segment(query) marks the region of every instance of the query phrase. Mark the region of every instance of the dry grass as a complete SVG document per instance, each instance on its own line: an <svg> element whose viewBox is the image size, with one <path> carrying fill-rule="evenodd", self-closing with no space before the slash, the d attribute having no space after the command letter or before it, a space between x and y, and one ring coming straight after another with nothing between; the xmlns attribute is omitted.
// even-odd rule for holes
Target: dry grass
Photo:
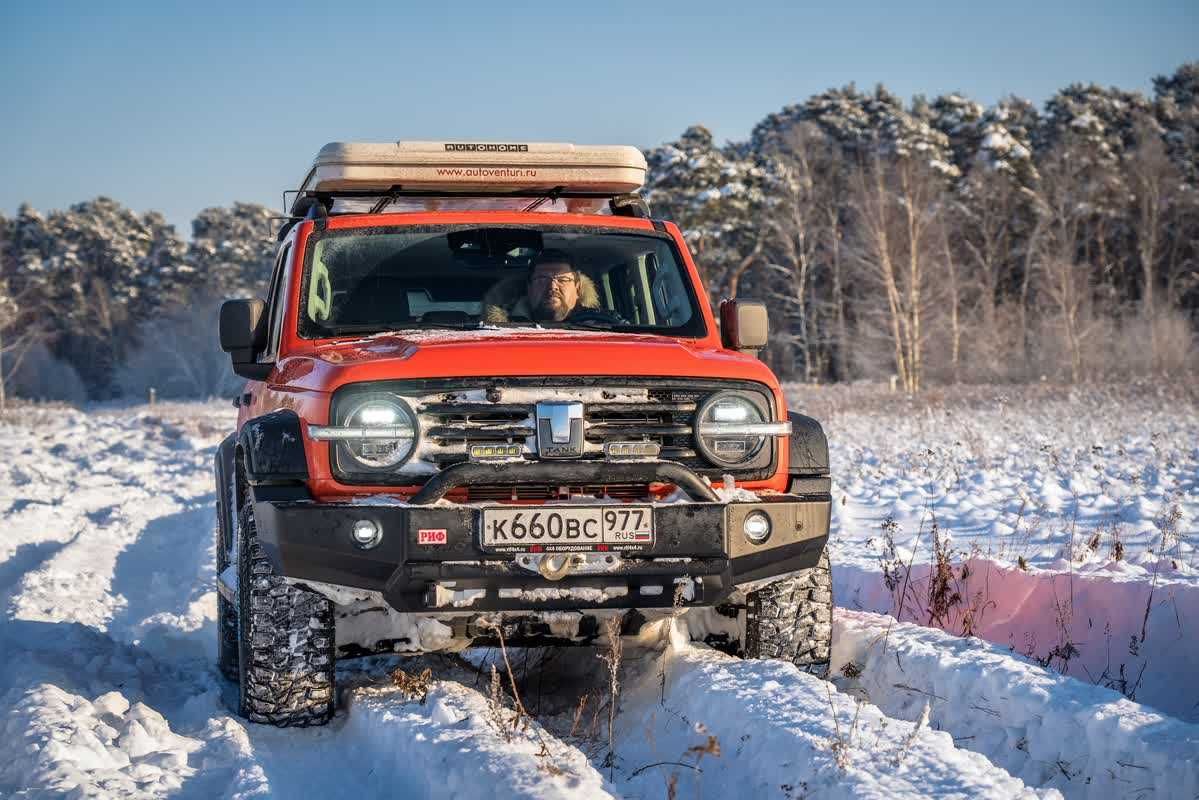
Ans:
<svg viewBox="0 0 1199 800"><path fill-rule="evenodd" d="M432 668L427 668L417 675L411 674L398 667L389 675L392 681L409 701L416 701L423 705L426 701L432 682Z"/></svg>
<svg viewBox="0 0 1199 800"><path fill-rule="evenodd" d="M830 710L834 724L834 738L830 745L831 751L834 755L834 759L839 769L844 770L848 769L852 762L852 752L855 747L861 703L855 700L855 712L853 720L847 730L843 731L836 709L831 684L826 683L826 688Z"/></svg>
<svg viewBox="0 0 1199 800"><path fill-rule="evenodd" d="M614 742L615 721L620 688L619 673L623 656L623 641L621 637L621 620L616 617L611 617L604 621L603 637L608 651L599 653L599 658L605 662L608 672L608 718L607 723L608 751L604 764L609 767L609 779L614 777L616 757Z"/></svg>
<svg viewBox="0 0 1199 800"><path fill-rule="evenodd" d="M910 734L905 738L896 754L892 757L892 763L895 767L901 765L912 745L915 743L923 729L928 726L930 714L930 705L926 700L920 717L917 721Z"/></svg>
<svg viewBox="0 0 1199 800"><path fill-rule="evenodd" d="M934 522L930 525L932 548L928 578L913 579L911 561L903 562L893 540L900 532L898 525L889 518L883 522L883 579L892 594L891 617L928 625L962 636L974 636L985 614L1002 610L983 588L971 594L965 588L972 576L970 554L953 550ZM1052 607L1056 640L1049 643L1040 642L1030 633L1025 634L1023 655L1044 668L1066 674L1081 652L1071 633L1075 616L1071 573L1065 573L1065 588L1059 592L1055 583ZM1092 683L1116 690L1134 701L1150 661L1141 659L1141 645L1147 637L1147 622L1154 598L1156 572L1148 597L1140 636L1133 636L1125 648L1129 660L1117 659L1113 655L1110 621L1104 627L1108 658L1104 668L1097 676L1083 666L1083 674ZM1173 504L1157 519L1160 535L1155 551L1164 558L1167 552L1178 553L1181 513L1177 504ZM1118 560L1123 556L1122 526L1117 520L1093 532L1078 547L1092 554L1102 549L1104 539L1110 539L1112 558ZM861 675L861 667L850 661L841 668L842 675L853 680ZM1028 564L1020 557L1016 562L1021 569L1028 570ZM989 581L981 580L981 586L988 587Z"/></svg>
<svg viewBox="0 0 1199 800"><path fill-rule="evenodd" d="M983 614L995 608L986 591L980 590L968 596L965 586L972 574L968 554L951 549L948 537L943 534L933 514L929 511L926 515L932 543L930 573L928 580L913 580L913 566L923 534L923 525L914 542L913 549L905 562L894 541L900 530L899 525L889 516L882 524L882 551L880 563L884 583L892 597L890 614L897 620L909 620L969 636L974 634Z"/></svg>
<svg viewBox="0 0 1199 800"><path fill-rule="evenodd" d="M947 539L941 536L940 529L934 516L931 527L933 550L933 562L926 602L928 617L927 624L945 628L951 624L950 617L963 602L960 586L951 561L951 554ZM966 574L968 567L963 565L961 569Z"/></svg>
<svg viewBox="0 0 1199 800"><path fill-rule="evenodd" d="M494 622L489 625L496 633L510 693L508 698L513 707L507 710L503 701L502 681L494 663L490 668L489 699L489 718L495 728L509 743L517 732L532 732L540 747L539 755L541 768L551 774L558 775L563 773L563 769L555 762L551 747L540 726L535 724L522 699L505 641L502 622Z"/></svg>

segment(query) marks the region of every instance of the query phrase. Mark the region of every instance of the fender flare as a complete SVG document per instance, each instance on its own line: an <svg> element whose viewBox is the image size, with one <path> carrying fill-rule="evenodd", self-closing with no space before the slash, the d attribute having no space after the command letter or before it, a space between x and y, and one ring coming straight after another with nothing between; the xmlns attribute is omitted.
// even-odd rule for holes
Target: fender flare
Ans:
<svg viewBox="0 0 1199 800"><path fill-rule="evenodd" d="M221 534L221 540L224 545L228 546L233 528L232 520L237 511L236 507L230 507L230 499L236 505L238 498L230 494L231 483L236 469L236 457L237 433L232 433L223 440L218 447L214 456L214 473L217 521Z"/></svg>
<svg viewBox="0 0 1199 800"><path fill-rule="evenodd" d="M295 412L287 409L282 409L245 421L238 435L237 448L246 481L251 487L277 485L305 484L309 477L300 418Z"/></svg>
<svg viewBox="0 0 1199 800"><path fill-rule="evenodd" d="M810 477L821 477L830 475L829 453L827 438L820 423L814 418L791 412L788 416L792 426L792 432L788 440L789 454L789 472L791 476Z"/></svg>

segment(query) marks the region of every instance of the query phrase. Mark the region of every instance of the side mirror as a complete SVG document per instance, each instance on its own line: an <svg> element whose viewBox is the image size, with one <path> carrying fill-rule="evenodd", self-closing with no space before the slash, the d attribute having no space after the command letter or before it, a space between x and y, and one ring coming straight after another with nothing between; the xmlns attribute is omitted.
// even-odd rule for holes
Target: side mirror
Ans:
<svg viewBox="0 0 1199 800"><path fill-rule="evenodd" d="M725 299L720 303L720 314L722 342L725 348L755 353L768 343L768 317L765 304L759 301L747 300Z"/></svg>
<svg viewBox="0 0 1199 800"><path fill-rule="evenodd" d="M234 372L239 376L262 381L269 373L272 365L258 363L255 356L267 346L267 319L265 302L259 299L231 300L222 303L219 319L219 330L221 349L230 354Z"/></svg>

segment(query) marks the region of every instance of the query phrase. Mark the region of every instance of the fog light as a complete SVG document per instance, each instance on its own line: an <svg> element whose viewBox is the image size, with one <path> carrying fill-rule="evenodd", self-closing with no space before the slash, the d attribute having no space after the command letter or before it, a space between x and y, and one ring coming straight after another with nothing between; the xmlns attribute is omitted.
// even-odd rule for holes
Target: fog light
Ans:
<svg viewBox="0 0 1199 800"><path fill-rule="evenodd" d="M357 546L366 549L372 548L379 544L382 538L382 531L380 526L372 520L363 519L355 522L351 532L351 538Z"/></svg>
<svg viewBox="0 0 1199 800"><path fill-rule="evenodd" d="M754 544L761 544L769 538L771 531L771 523L769 517L761 511L754 511L746 516L743 523L743 531L747 539Z"/></svg>

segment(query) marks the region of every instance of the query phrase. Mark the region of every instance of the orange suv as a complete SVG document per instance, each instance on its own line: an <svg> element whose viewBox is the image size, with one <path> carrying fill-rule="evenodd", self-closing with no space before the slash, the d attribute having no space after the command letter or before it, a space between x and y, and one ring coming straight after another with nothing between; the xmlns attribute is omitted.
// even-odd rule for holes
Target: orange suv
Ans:
<svg viewBox="0 0 1199 800"><path fill-rule="evenodd" d="M764 305L744 300L723 301L718 325L683 237L676 225L654 219L637 193L644 179L645 159L634 148L522 143L400 142L325 146L297 192L280 237L268 300L229 300L220 311L220 339L244 385L236 428L216 454L219 666L240 688L240 712L250 720L279 725L322 725L333 714L335 659L378 652L421 653L503 641L520 646L592 643L613 619L625 636L672 615L709 643L750 658L782 658L818 675L828 671L832 600L826 545L831 508L827 441L817 421L789 411L777 378L755 355L768 339Z"/></svg>

